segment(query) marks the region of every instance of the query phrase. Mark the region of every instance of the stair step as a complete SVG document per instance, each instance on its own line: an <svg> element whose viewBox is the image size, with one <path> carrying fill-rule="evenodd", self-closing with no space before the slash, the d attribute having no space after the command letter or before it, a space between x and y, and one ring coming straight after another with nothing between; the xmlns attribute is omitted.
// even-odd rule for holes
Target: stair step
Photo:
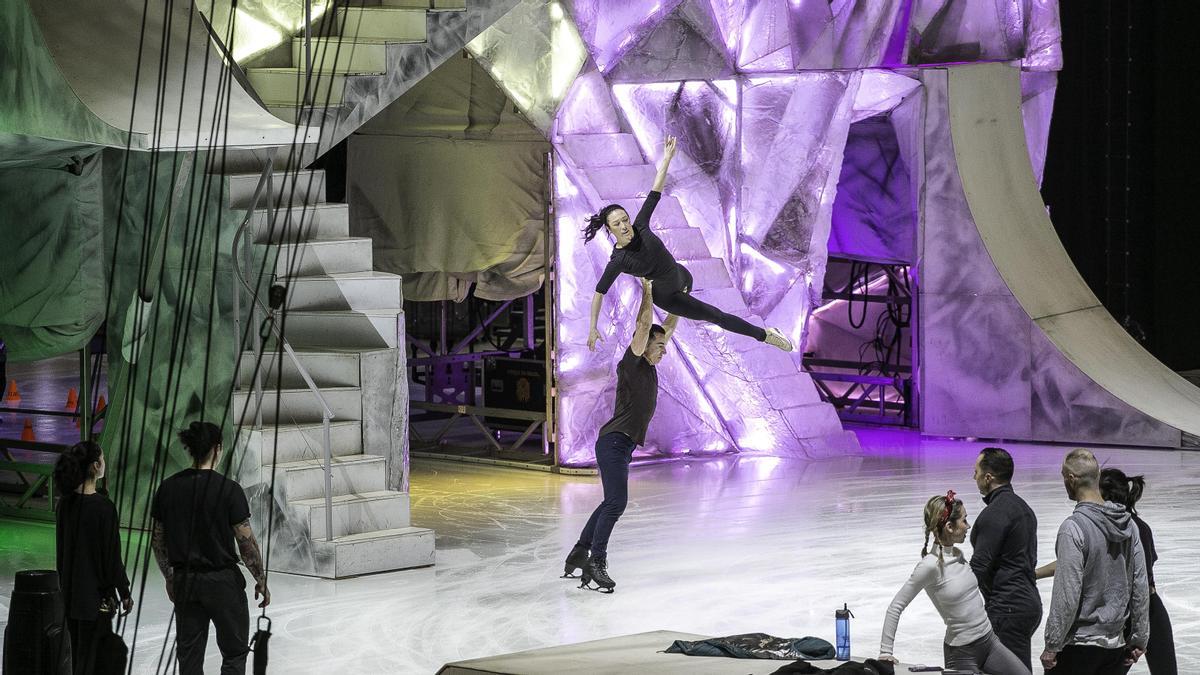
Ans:
<svg viewBox="0 0 1200 675"><path fill-rule="evenodd" d="M335 239L315 239L296 244L272 244L270 255L275 258L275 272L280 276L291 277L370 271L373 267L372 239L360 237L346 237Z"/></svg>
<svg viewBox="0 0 1200 675"><path fill-rule="evenodd" d="M285 333L288 342L295 348L322 348L326 347L366 349L397 348L403 314L400 309L358 311L288 311Z"/></svg>
<svg viewBox="0 0 1200 675"><path fill-rule="evenodd" d="M671 195L663 195L651 216L651 226L656 232L677 229L694 229L689 223L677 198ZM622 200L630 210L631 218L635 217L644 202L644 197Z"/></svg>
<svg viewBox="0 0 1200 675"><path fill-rule="evenodd" d="M322 99L322 105L310 106L279 104L268 104L267 108L270 113L281 120L299 126L319 127L335 124L342 108L337 101L331 101L328 107L324 107Z"/></svg>
<svg viewBox="0 0 1200 675"><path fill-rule="evenodd" d="M645 161L635 136L627 133L618 134L573 134L564 136L563 141L569 154L580 167L587 168L614 166L643 165Z"/></svg>
<svg viewBox="0 0 1200 675"><path fill-rule="evenodd" d="M352 39L337 37L312 38L311 45L312 64L314 73L322 73L322 77L329 73L375 74L387 71L386 44L382 42L359 42ZM302 67L305 62L304 38L295 38L292 42L293 66Z"/></svg>
<svg viewBox="0 0 1200 675"><path fill-rule="evenodd" d="M300 105L304 103L305 74L301 67L291 68L250 68L246 70L247 76L259 97L268 105ZM312 95L311 102L321 106L327 105L340 105L343 100L346 76L341 74L324 74L312 78Z"/></svg>
<svg viewBox="0 0 1200 675"><path fill-rule="evenodd" d="M307 459L320 459L324 457L324 423L307 423L273 426L264 425L262 430L243 430L241 442L253 452L245 461L257 461L259 466L290 463ZM359 455L363 452L361 421L356 420L332 420L330 424L330 453L336 457Z"/></svg>
<svg viewBox="0 0 1200 675"><path fill-rule="evenodd" d="M385 490L335 496L331 498L334 517L332 523L334 537L410 527L410 502L408 493ZM297 512L301 522L307 523L310 537L322 540L325 536L328 510L323 497L300 500L289 500L288 506Z"/></svg>
<svg viewBox="0 0 1200 675"><path fill-rule="evenodd" d="M330 576L338 578L401 569L434 565L434 530L410 527L348 535L336 538L331 542L314 539L313 544L316 554L329 557L331 569L319 571L320 576Z"/></svg>
<svg viewBox="0 0 1200 675"><path fill-rule="evenodd" d="M248 224L254 243L269 244L272 239L278 242L344 239L349 239L349 214L348 203L322 203L309 205L299 205L278 209L276 219L277 224L273 231L269 220L267 208L255 209L250 217Z"/></svg>
<svg viewBox="0 0 1200 675"><path fill-rule="evenodd" d="M800 406L818 404L822 402L809 372L802 372L788 373L778 377L763 379L759 380L760 388L773 409L780 410Z"/></svg>
<svg viewBox="0 0 1200 675"><path fill-rule="evenodd" d="M319 422L323 419L323 409L313 392L306 387L287 389L278 392L268 388L264 385L262 404L262 417L264 424L287 424ZM361 391L358 387L320 387L320 393L338 421L362 419ZM256 418L255 402L251 390L238 390L233 393L233 417L241 419L243 424L252 424ZM279 397L279 419L276 418L276 401Z"/></svg>
<svg viewBox="0 0 1200 675"><path fill-rule="evenodd" d="M734 336L740 338L740 342L747 343L754 347L751 351L742 353L740 358L750 375L759 380L766 380L796 374L801 372L789 354L769 345L738 336Z"/></svg>
<svg viewBox="0 0 1200 675"><path fill-rule="evenodd" d="M744 317L750 313L741 292L733 286L724 288L698 289L693 290L693 295L704 302L720 309L728 313ZM735 349L742 350L763 346L753 341L739 341L734 344Z"/></svg>
<svg viewBox="0 0 1200 675"><path fill-rule="evenodd" d="M295 349L296 356L319 388L332 387L360 387L360 352L352 350L309 350ZM293 360L285 354L279 362L283 364L282 387L290 389L307 387ZM248 351L242 353L238 374L238 385L243 388L250 388L253 379L255 362L255 353ZM277 375L277 351L264 352L261 368L263 386L275 387Z"/></svg>
<svg viewBox="0 0 1200 675"><path fill-rule="evenodd" d="M336 311L349 310L396 309L402 307L402 278L398 275L384 272L366 271L323 275L294 277L284 280L288 289L287 307L291 310L312 311Z"/></svg>
<svg viewBox="0 0 1200 675"><path fill-rule="evenodd" d="M732 288L733 284L723 261L714 257L708 257L703 259L693 260L684 260L679 262L693 275L693 290L702 290L720 288Z"/></svg>
<svg viewBox="0 0 1200 675"><path fill-rule="evenodd" d="M325 186L325 176L323 170L295 170L297 171L276 172L272 178L273 205L285 204L312 204L324 202ZM261 177L260 173L228 174L228 206L237 209L246 209L250 208L254 193ZM265 186L257 206L265 209L267 196Z"/></svg>
<svg viewBox="0 0 1200 675"><path fill-rule="evenodd" d="M625 166L606 166L586 168L585 172L602 200L619 202L649 191L655 180L657 169L649 164ZM630 212L632 217L636 212Z"/></svg>
<svg viewBox="0 0 1200 675"><path fill-rule="evenodd" d="M699 260L712 257L702 232L698 229L689 227L657 231L658 235L677 261Z"/></svg>
<svg viewBox="0 0 1200 675"><path fill-rule="evenodd" d="M379 5L386 7L406 8L415 9L425 9L435 11L461 11L466 9L466 0L380 0Z"/></svg>
<svg viewBox="0 0 1200 675"><path fill-rule="evenodd" d="M334 457L330 469L333 495L343 495L386 490L386 460L383 456L361 455ZM263 467L264 475L270 475L274 471L276 486L282 486L282 495L289 504L301 500L325 498L324 459L307 459Z"/></svg>
<svg viewBox="0 0 1200 675"><path fill-rule="evenodd" d="M842 430L841 422L833 406L827 403L820 402L812 404L792 407L780 411L788 426L795 437L804 439L840 434Z"/></svg>
<svg viewBox="0 0 1200 675"><path fill-rule="evenodd" d="M427 39L427 18L425 8L403 8L388 6L370 7L353 6L339 8L336 25L341 27L342 36L360 43L370 41L409 43L420 43Z"/></svg>

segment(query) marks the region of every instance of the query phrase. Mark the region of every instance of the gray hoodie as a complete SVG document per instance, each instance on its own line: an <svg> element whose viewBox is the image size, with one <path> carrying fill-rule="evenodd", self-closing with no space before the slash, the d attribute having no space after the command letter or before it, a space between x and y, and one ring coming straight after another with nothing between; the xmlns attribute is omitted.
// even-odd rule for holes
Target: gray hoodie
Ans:
<svg viewBox="0 0 1200 675"><path fill-rule="evenodd" d="M1069 644L1091 645L1113 648L1127 646L1146 648L1149 630L1147 574L1143 550L1136 525L1125 507L1111 502L1103 504L1080 503L1059 528L1056 543L1057 567L1054 578L1051 605L1046 621L1045 644L1047 650L1057 652ZM1132 630L1127 641L1124 632L1127 619L1132 619Z"/></svg>

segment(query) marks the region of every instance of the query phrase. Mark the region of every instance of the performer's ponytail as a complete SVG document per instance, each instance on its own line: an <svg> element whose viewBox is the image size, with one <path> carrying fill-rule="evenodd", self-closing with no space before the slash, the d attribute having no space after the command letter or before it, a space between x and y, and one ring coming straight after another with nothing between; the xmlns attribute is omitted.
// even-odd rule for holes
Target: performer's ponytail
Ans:
<svg viewBox="0 0 1200 675"><path fill-rule="evenodd" d="M587 218L586 224L582 231L585 243L591 241L601 229L606 228L608 215L618 209L624 209L620 204L609 204L603 208L597 213L592 215Z"/></svg>
<svg viewBox="0 0 1200 675"><path fill-rule="evenodd" d="M1106 468L1101 471L1100 484L1100 489L1104 499L1125 506L1133 515L1137 515L1136 506L1143 493L1145 485L1145 477L1141 475L1129 477L1121 469L1111 468Z"/></svg>

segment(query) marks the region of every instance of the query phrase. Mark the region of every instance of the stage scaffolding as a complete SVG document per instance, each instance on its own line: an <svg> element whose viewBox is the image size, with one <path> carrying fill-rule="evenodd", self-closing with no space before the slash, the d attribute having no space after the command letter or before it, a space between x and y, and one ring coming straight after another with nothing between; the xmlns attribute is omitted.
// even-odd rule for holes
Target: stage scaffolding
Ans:
<svg viewBox="0 0 1200 675"><path fill-rule="evenodd" d="M556 472L560 471L556 449L555 319L553 299L556 281L553 206L547 184L544 240L546 268L543 287L526 296L497 303L470 296L462 303L405 301L410 392L410 455ZM552 175L551 159L547 154L547 176Z"/></svg>
<svg viewBox="0 0 1200 675"><path fill-rule="evenodd" d="M850 304L848 310L853 316L855 303L861 303L864 323L871 305L886 305L869 331L871 336L860 345L857 359L822 358L805 353L802 366L811 375L821 397L834 406L841 420L845 422L892 426L913 427L917 425L917 392L913 376L918 358L915 314L918 296L908 264L891 261L879 261L830 256L828 263L829 269L847 265L851 270L847 282L841 288L831 288L827 282L823 290L823 300ZM906 355L910 363L901 362Z"/></svg>

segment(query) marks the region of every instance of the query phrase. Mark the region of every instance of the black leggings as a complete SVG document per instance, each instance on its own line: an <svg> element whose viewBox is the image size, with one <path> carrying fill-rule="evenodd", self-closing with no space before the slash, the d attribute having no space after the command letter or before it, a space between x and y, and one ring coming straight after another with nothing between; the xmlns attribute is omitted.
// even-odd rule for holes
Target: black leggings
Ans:
<svg viewBox="0 0 1200 675"><path fill-rule="evenodd" d="M652 292L654 305L671 314L687 319L712 323L727 331L751 337L761 342L765 340L766 334L765 330L746 321L701 301L690 295L693 282L692 274L683 266L677 263L675 278L657 279L653 280Z"/></svg>
<svg viewBox="0 0 1200 675"><path fill-rule="evenodd" d="M1151 593L1149 603L1150 634L1145 656L1148 664L1151 675L1176 675L1178 671L1171 622L1166 609L1157 593Z"/></svg>

